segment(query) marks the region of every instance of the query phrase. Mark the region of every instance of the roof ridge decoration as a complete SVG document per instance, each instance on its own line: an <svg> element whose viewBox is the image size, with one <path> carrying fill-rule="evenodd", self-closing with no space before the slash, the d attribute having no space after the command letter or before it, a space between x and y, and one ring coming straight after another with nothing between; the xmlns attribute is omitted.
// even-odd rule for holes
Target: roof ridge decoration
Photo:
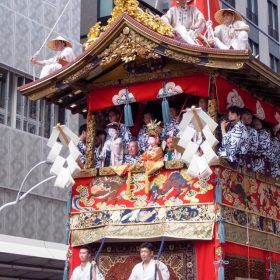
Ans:
<svg viewBox="0 0 280 280"><path fill-rule="evenodd" d="M174 37L173 33L173 29L166 23L162 21L161 16L155 15L148 11L143 11L139 6L139 2L136 0L114 0L115 6L112 11L111 17L108 21L107 25L102 27L101 22L97 22L94 26L91 27L89 32L87 36L88 38L87 42L84 45L85 49L86 49L93 45L98 38L100 37L101 33L108 29L117 18L122 14L127 14L144 25L160 34L173 38Z"/></svg>

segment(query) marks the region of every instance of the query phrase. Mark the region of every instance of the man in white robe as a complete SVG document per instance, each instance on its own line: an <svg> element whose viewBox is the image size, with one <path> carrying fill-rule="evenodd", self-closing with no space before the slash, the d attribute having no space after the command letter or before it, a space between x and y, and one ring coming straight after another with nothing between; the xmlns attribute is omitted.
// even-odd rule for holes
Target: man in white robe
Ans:
<svg viewBox="0 0 280 280"><path fill-rule="evenodd" d="M213 43L216 48L227 50L229 49L240 50L245 50L249 48L248 38L249 26L244 23L240 14L232 9L221 9L215 13L215 19L220 25L216 26L214 33Z"/></svg>
<svg viewBox="0 0 280 280"><path fill-rule="evenodd" d="M179 0L178 6L171 7L166 14L162 16L162 20L168 24L173 28L175 32L179 34L182 39L187 43L193 45L198 45L196 41L196 37L201 33L205 26L205 20L204 16L200 10L198 10L196 6L190 5L194 0Z"/></svg>
<svg viewBox="0 0 280 280"><path fill-rule="evenodd" d="M32 64L36 64L44 66L43 67L41 71L40 78L42 78L60 69L65 65L75 60L75 56L73 51L71 42L67 41L67 40L60 36L58 36L58 37L48 42L48 47L56 52L55 56L49 59L45 60L39 60L35 57L32 57L31 62Z"/></svg>
<svg viewBox="0 0 280 280"><path fill-rule="evenodd" d="M155 271L157 268L157 279L160 280L168 280L170 279L170 275L167 266L163 263L159 261L154 260L154 256L153 245L150 243L146 242L141 245L140 250L140 254L142 261L142 262L135 265L129 278L129 280L154 280L155 278Z"/></svg>
<svg viewBox="0 0 280 280"><path fill-rule="evenodd" d="M76 267L73 271L72 275L70 279L71 280L104 280L104 277L98 268L95 262L91 262L91 258L92 258L89 247L82 247L81 249L80 247L79 258L81 262L81 265Z"/></svg>

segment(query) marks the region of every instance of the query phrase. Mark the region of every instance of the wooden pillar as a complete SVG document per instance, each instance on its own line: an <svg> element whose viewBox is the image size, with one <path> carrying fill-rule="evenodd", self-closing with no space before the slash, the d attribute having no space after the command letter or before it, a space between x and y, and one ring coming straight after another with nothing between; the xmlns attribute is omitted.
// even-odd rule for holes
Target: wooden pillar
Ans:
<svg viewBox="0 0 280 280"><path fill-rule="evenodd" d="M210 82L209 92L208 109L208 115L216 122L218 122L218 102L217 97L215 76L213 75L211 75Z"/></svg>
<svg viewBox="0 0 280 280"><path fill-rule="evenodd" d="M92 115L88 115L87 120L87 129L86 148L86 162L85 167L86 169L93 168L94 164L94 149L96 133L96 123L95 116L91 114Z"/></svg>

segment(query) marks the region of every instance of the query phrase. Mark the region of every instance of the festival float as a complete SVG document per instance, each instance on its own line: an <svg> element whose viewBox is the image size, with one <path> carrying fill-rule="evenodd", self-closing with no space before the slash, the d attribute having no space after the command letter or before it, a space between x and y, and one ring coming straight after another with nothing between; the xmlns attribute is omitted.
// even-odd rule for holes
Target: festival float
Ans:
<svg viewBox="0 0 280 280"><path fill-rule="evenodd" d="M86 167L75 174L75 184L70 188L67 209L70 221L67 227L68 259L66 263L66 274L70 275L79 262L79 246L89 245L98 256L98 264L106 279L128 279L134 265L140 261L138 245L144 241L151 241L159 248L163 244L160 259L168 266L172 280L197 279L201 280L212 279L280 279L280 199L277 178L253 172L244 167L234 167L216 155L215 147L218 143L215 135L219 114L224 114L230 105L238 105L249 109L271 125L279 124L280 86L280 76L251 55L249 51L223 50L202 46L192 46L174 39L172 30L161 22L160 17L138 7L138 1L117 1L107 26L101 27L99 23L91 28L84 52L73 62L48 76L20 87L21 93L32 100L44 99L61 107L71 110L73 114L80 113L87 117ZM171 98L180 96L183 106L189 96L208 98L208 114L197 108L186 109L181 122L177 146L181 148L182 160L168 161L152 167L144 164L135 164L107 167L93 168L96 127L96 112L115 106L123 107L126 125L133 126L132 114L135 122L139 104L153 101L163 105ZM204 136L204 141L196 148L189 135L199 130ZM201 149L200 156L194 152Z"/></svg>

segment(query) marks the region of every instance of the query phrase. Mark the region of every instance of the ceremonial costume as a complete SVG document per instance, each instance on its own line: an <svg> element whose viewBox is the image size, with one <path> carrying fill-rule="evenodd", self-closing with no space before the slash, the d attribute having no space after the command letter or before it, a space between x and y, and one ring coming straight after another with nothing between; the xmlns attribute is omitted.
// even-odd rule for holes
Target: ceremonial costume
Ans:
<svg viewBox="0 0 280 280"><path fill-rule="evenodd" d="M190 6L186 5L182 7L178 5L170 8L166 14L162 16L162 20L172 26L176 32L178 32L184 41L192 45L198 45L195 41L196 35L202 31L205 25L205 20L204 16L201 11L194 6ZM198 28L199 29L194 30L190 29L192 25L200 21L202 21Z"/></svg>

